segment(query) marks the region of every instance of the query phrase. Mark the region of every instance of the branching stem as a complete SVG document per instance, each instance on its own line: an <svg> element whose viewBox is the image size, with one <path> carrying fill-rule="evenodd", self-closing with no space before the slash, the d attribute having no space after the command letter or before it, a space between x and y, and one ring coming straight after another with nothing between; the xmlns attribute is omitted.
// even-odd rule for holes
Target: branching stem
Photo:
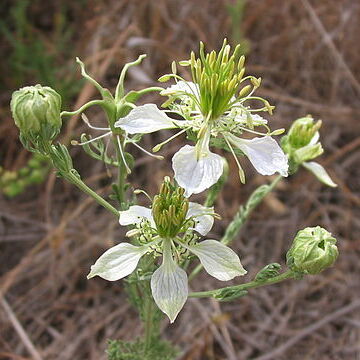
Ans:
<svg viewBox="0 0 360 360"><path fill-rule="evenodd" d="M116 216L118 217L119 215L119 211L90 188L77 176L71 172L63 175L70 182L75 185L81 190L85 193L90 196L102 206L111 212Z"/></svg>
<svg viewBox="0 0 360 360"><path fill-rule="evenodd" d="M295 276L294 271L289 270L277 276L261 281L253 281L239 285L221 288L213 290L198 292L193 292L189 294L189 297L196 298L213 297L223 290L228 290L241 291L259 287L268 285L280 282L289 279L294 278Z"/></svg>

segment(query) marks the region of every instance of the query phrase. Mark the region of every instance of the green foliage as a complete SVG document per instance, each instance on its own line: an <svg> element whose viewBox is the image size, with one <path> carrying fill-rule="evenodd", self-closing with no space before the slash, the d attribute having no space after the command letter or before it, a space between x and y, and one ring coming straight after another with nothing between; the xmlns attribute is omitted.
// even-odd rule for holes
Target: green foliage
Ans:
<svg viewBox="0 0 360 360"><path fill-rule="evenodd" d="M0 167L0 188L2 193L9 197L13 197L18 195L24 192L29 186L41 183L44 181L50 168L50 164L48 160L43 156L39 154L34 154L30 159L26 165L17 171L9 171L4 169Z"/></svg>
<svg viewBox="0 0 360 360"><path fill-rule="evenodd" d="M235 287L226 287L228 288L223 288L219 290L214 293L213 297L219 301L225 302L234 300L235 299L248 295L248 291L240 289L238 289Z"/></svg>
<svg viewBox="0 0 360 360"><path fill-rule="evenodd" d="M145 342L139 339L133 342L128 342L117 340L110 340L108 344L107 355L108 353L108 360L171 360L175 359L179 352L167 341L159 340L157 342L153 342L151 347L147 348Z"/></svg>
<svg viewBox="0 0 360 360"><path fill-rule="evenodd" d="M271 278L278 276L281 268L281 265L277 263L272 263L265 266L265 267L258 272L255 278L255 281L260 282L264 281Z"/></svg>
<svg viewBox="0 0 360 360"><path fill-rule="evenodd" d="M281 179L278 177L269 185L263 185L257 188L250 196L248 200L245 205L246 206L241 206L231 222L226 229L225 233L221 241L223 243L226 245L233 241L233 240L237 235L239 231L250 215L253 210L264 198L273 188L277 183Z"/></svg>

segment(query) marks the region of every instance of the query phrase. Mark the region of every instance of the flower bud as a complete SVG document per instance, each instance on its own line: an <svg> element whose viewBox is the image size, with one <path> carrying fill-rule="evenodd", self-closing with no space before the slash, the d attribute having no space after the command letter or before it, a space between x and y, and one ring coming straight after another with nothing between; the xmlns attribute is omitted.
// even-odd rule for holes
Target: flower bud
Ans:
<svg viewBox="0 0 360 360"><path fill-rule="evenodd" d="M308 145L320 128L322 123L321 120L314 122L314 119L310 116L300 118L295 121L290 128L288 135L289 139L290 146L297 149Z"/></svg>
<svg viewBox="0 0 360 360"><path fill-rule="evenodd" d="M315 122L311 116L307 116L296 120L292 125L287 135L281 139L281 144L284 151L288 156L291 162L295 166L315 158L323 153L322 143L318 142L319 135L318 131L322 124L321 120Z"/></svg>
<svg viewBox="0 0 360 360"><path fill-rule="evenodd" d="M22 136L30 141L35 142L39 139L46 141L51 141L56 137L60 130L62 123L60 115L61 107L61 97L56 91L49 87L44 87L38 84L34 86L23 87L13 93L10 106L15 123L20 130Z"/></svg>
<svg viewBox="0 0 360 360"><path fill-rule="evenodd" d="M305 274L317 274L319 273L328 267L332 266L338 256L338 250L336 246L336 239L327 231L319 226L315 227L308 227L298 232L289 251L287 253L287 265L294 271Z"/></svg>

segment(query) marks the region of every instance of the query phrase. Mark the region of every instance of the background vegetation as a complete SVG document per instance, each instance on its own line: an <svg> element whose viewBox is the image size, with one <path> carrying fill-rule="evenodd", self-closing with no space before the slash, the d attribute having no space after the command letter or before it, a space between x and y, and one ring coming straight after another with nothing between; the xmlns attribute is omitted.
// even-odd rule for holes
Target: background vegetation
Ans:
<svg viewBox="0 0 360 360"><path fill-rule="evenodd" d="M82 82L74 58L78 56L87 63L90 72L111 89L115 86L119 70L125 62L135 59L140 52L149 54L142 66L131 70L127 84L129 89L154 84L159 75L168 72L171 61L186 59L189 51L197 49L200 39L210 48L218 48L225 36L233 43L241 41L247 54L247 71L264 79L259 94L278 106L271 120L273 128L288 127L294 119L309 113L323 120L321 133L325 154L320 158L339 187L334 190L323 186L304 170L282 182L253 215L233 246L240 255L250 278L266 263L284 261L284 255L296 231L306 226L322 225L337 237L340 255L335 267L321 275L257 290L234 302L220 304L209 300L189 300L174 326L163 322L164 336L174 341L182 352L181 360L214 359L299 360L360 359L360 287L359 274L360 238L360 121L360 54L358 40L360 29L360 5L359 1L303 0L211 0L107 0L50 1L2 0L0 6L1 70L0 91L0 183L3 191L0 197L0 359L93 360L106 359L105 351L107 339L133 339L142 331L134 311L125 301L123 282L109 283L100 279L86 281L86 275L90 266L103 251L124 236L124 232L112 217L72 187L56 178L41 159L34 159L19 143L17 130L8 111L11 92L21 86L39 83L53 87L63 96L65 109L75 109L95 95L94 88ZM211 235L218 239L238 207L257 185L269 181L247 166L248 183L240 186L235 171L215 207L224 220L217 221ZM132 182L154 195L159 183L169 170L163 163L137 153ZM80 148L72 148L76 165L89 185L107 194L109 170L89 161ZM86 129L77 116L64 123L63 142L78 137ZM198 290L205 290L217 285L216 281L205 275L198 278L192 286ZM166 138L165 134L144 137L144 145L148 148ZM161 152L169 160L182 140L178 139ZM103 120L101 111L87 114L99 125ZM163 99L155 97L146 99L160 104Z"/></svg>

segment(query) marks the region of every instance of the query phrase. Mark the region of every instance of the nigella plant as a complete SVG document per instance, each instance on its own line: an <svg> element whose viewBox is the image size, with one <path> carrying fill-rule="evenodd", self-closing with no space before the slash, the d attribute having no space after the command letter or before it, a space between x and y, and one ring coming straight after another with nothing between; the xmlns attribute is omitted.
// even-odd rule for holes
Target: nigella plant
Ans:
<svg viewBox="0 0 360 360"><path fill-rule="evenodd" d="M58 175L76 186L111 213L125 230L128 240L115 239L116 245L104 251L91 267L88 278L99 277L109 281L124 280L129 297L144 324L144 337L133 342L111 342L108 351L110 360L131 359L174 360L177 352L172 345L161 340L160 321L164 313L173 324L188 298L212 298L222 301L239 301L250 289L279 282L290 278L299 279L305 275L314 275L333 265L338 255L335 238L327 231L319 226L306 228L298 232L286 256L286 269L282 271L279 263L265 265L254 278L241 283L240 277L247 273L242 265L238 254L228 245L235 240L242 226L255 208L283 177L294 174L302 167L310 171L322 182L331 187L337 186L322 165L312 161L324 152L319 133L321 122L316 122L309 116L296 120L281 140L281 148L274 136L282 134L284 129L271 131L267 119L258 114L264 112L272 114L274 107L266 100L254 94L262 80L245 74L244 59L238 46L232 51L225 40L220 50L205 53L204 45L200 43L199 58L192 52L189 60L181 61L179 65L189 68L192 81L187 81L177 73L177 65L173 62L172 73L161 77L160 81L175 81L167 87L151 87L136 91L125 92L124 81L129 67L139 65L145 56L125 65L121 72L114 93L105 88L86 72L84 63L77 59L83 77L97 88L101 98L90 101L74 111L63 111L60 95L53 89L42 85L28 86L14 92L11 102L11 110L23 144L28 150L46 156L56 169ZM134 190L128 180L134 161L130 144L158 160L164 159L143 148L139 143L143 137L165 129L180 129L177 133L153 148L154 152L176 137L185 133L191 144L184 144L171 159L175 179L166 176L157 195L152 198L143 190ZM207 237L215 220L221 220L215 209L216 199L226 182L229 169L223 156L213 151L217 148L230 152L236 160L241 183L245 182L245 176L238 157L246 156L261 175L279 174L267 185L260 185L239 209L219 240ZM90 157L118 170L109 201L85 184L74 167L68 147L64 144L54 142L61 129L63 116L79 115L91 130L100 132L95 138L83 133L79 140L72 140L72 145L81 146ZM205 291L189 291L188 283L203 269L211 276L222 282L234 281L227 286ZM93 126L84 112L95 104L103 109L106 121L102 127ZM141 97L150 92L159 92L159 100L167 98L161 110L156 104L138 104ZM189 196L208 190L203 204L190 201ZM140 192L149 198L148 207L137 204L137 196Z"/></svg>

